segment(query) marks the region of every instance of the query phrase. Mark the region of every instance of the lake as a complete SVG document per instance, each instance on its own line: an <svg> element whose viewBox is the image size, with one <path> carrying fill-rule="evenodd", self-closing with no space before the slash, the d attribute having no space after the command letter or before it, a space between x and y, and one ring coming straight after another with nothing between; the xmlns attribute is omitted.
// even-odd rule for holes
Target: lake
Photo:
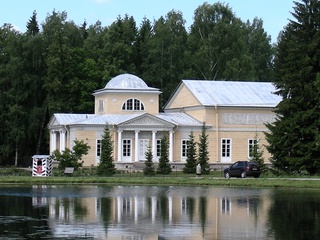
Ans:
<svg viewBox="0 0 320 240"><path fill-rule="evenodd" d="M184 239L274 239L318 239L320 235L320 191L303 189L268 189L192 186L119 186L97 185L37 185L31 186L13 185L0 185L0 239L112 239L119 240Z"/></svg>

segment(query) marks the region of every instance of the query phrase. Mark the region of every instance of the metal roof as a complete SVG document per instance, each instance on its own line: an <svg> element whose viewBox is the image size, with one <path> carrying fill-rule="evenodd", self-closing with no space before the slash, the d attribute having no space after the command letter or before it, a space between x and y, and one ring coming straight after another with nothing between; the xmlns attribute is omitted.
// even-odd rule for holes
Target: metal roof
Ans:
<svg viewBox="0 0 320 240"><path fill-rule="evenodd" d="M183 80L183 82L186 86L199 101L202 105L207 106L233 106L256 107L276 107L279 102L281 101L281 97L275 94L275 88L273 84L269 82L246 82L224 81L213 81L191 80Z"/></svg>
<svg viewBox="0 0 320 240"><path fill-rule="evenodd" d="M121 74L116 76L109 81L103 89L99 89L95 91L94 90L94 95L106 92L123 92L121 93L129 92L127 93L134 92L141 92L139 93L146 92L155 92L159 94L161 93L158 88L148 87L148 85L140 78L136 76L131 74L125 73L126 74Z"/></svg>
<svg viewBox="0 0 320 240"><path fill-rule="evenodd" d="M202 126L202 123L195 119L189 115L184 113L160 113L159 115L155 115L158 117L168 122L172 123L176 125L185 126Z"/></svg>
<svg viewBox="0 0 320 240"><path fill-rule="evenodd" d="M105 125L103 124L117 125L129 120L133 119L146 114L146 113L123 115L125 114L106 114L102 115L92 114L71 114L55 113L54 116L59 125L65 126L70 125ZM160 113L154 116L162 120L166 121L175 125L186 126L202 126L202 123L198 121L190 116L184 113Z"/></svg>
<svg viewBox="0 0 320 240"><path fill-rule="evenodd" d="M142 115L144 113L138 114L131 114L127 115L119 114L107 114L103 115L93 114L67 114L57 113L59 114L54 114L54 116L60 125L102 125L106 124L115 125L125 121L129 120L138 116Z"/></svg>

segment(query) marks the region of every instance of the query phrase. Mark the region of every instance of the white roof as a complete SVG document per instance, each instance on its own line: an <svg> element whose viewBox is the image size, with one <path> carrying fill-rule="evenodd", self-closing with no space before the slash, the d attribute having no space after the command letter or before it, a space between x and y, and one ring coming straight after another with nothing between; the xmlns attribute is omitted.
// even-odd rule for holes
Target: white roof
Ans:
<svg viewBox="0 0 320 240"><path fill-rule="evenodd" d="M160 113L159 115L155 115L158 117L168 122L172 123L176 125L183 126L202 126L202 123L192 117L187 114L183 113Z"/></svg>
<svg viewBox="0 0 320 240"><path fill-rule="evenodd" d="M130 115L110 114L101 115L95 114L77 114L59 113L55 113L54 116L59 124L60 125L102 125L106 124L115 125L125 121L129 120L138 116L143 115L141 114L128 114Z"/></svg>
<svg viewBox="0 0 320 240"><path fill-rule="evenodd" d="M154 88L150 87L140 78L134 75L125 73L126 74L121 74L111 79L106 85L103 89L101 89L94 91L93 95L95 95L108 92L116 92L129 93L133 92L146 93L155 93L159 94L161 93L158 88Z"/></svg>
<svg viewBox="0 0 320 240"><path fill-rule="evenodd" d="M74 114L56 113L53 117L57 121L56 124L50 121L49 125L52 126L53 124L63 125L67 126L68 125L103 125L107 124L112 125L117 125L122 123L133 119L148 113L132 114L125 115L123 114L106 114L102 115L92 114ZM198 121L190 116L184 113L160 113L154 116L160 119L175 125L184 126L202 126L202 123Z"/></svg>
<svg viewBox="0 0 320 240"><path fill-rule="evenodd" d="M199 101L203 106L230 106L265 107L276 107L279 102L281 101L281 97L275 94L275 88L273 84L269 82L246 82L224 81L213 81L191 80L183 80L182 82L192 93Z"/></svg>
<svg viewBox="0 0 320 240"><path fill-rule="evenodd" d="M147 84L140 78L134 75L130 74L122 74L113 78L106 84L105 88L127 89L143 89L148 88Z"/></svg>

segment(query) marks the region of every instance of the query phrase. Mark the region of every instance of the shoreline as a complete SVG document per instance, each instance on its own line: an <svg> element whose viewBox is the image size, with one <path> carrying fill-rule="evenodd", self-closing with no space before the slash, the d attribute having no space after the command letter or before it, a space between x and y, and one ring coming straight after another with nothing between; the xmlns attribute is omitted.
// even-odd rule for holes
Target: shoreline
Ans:
<svg viewBox="0 0 320 240"><path fill-rule="evenodd" d="M204 176L200 177L192 176L154 176L150 177L146 176L140 177L135 177L126 176L128 177L109 176L111 177L85 176L40 177L22 176L0 176L0 185L15 184L26 184L31 185L35 184L52 185L77 184L81 185L88 184L88 185L95 184L109 184L114 185L118 184L125 185L174 185L197 186L216 186L235 187L278 188L297 188L320 189L320 178L257 178L259 179L251 178L246 178L242 179L236 178L227 179L220 177Z"/></svg>

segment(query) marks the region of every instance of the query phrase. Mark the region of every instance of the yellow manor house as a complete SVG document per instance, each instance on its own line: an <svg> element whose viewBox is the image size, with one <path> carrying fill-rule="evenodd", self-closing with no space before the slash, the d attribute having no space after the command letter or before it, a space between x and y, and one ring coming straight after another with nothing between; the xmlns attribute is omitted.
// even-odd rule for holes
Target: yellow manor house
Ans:
<svg viewBox="0 0 320 240"><path fill-rule="evenodd" d="M72 149L75 139L84 140L90 147L89 153L83 157L84 166L97 166L100 159L101 141L105 126L108 124L113 143L113 154L117 169L138 168L145 160L145 153L150 145L154 158L154 162L158 162L160 153L160 140L165 134L169 139L169 160L175 168L181 170L186 162L188 141L191 131L198 142L203 124L206 123L208 138L209 163L213 169L240 160L245 160L249 158L250 149L254 144L257 137L264 154L265 163L269 162L270 155L265 148L266 142L264 132L269 130L265 127L265 123L272 123L275 119L274 110L282 98L274 94L275 89L271 82L245 82L221 81L183 80L164 107L164 112L159 112L159 96L162 92L158 89L150 87L140 78L131 74L121 74L111 79L103 89L96 90L93 94L95 101L94 114L79 114L57 113L53 115L49 123L50 137L50 153L57 149L63 151L67 148Z"/></svg>

